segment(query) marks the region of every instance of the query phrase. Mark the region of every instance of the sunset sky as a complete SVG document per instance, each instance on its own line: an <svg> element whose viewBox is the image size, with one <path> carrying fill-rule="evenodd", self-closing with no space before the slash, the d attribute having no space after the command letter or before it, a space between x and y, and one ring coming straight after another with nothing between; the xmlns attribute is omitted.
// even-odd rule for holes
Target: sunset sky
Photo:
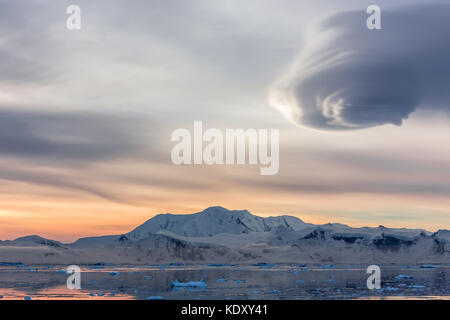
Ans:
<svg viewBox="0 0 450 320"><path fill-rule="evenodd" d="M340 222L354 226L379 226L421 228L431 230L450 229L450 83L450 6L414 6L428 1L376 1L381 8L382 30L368 30L365 24L367 7L375 1L228 0L224 1L190 0L109 1L105 0L31 1L0 1L0 241L32 234L68 242L86 236L125 233L158 213L192 213L217 205L232 209L244 209L261 216L290 214L312 223ZM174 165L171 160L171 132L178 128L192 129L195 120L202 120L205 128L280 129L280 170L275 176L259 175L259 165ZM72 4L80 5L81 13L81 30L68 30L66 8Z"/></svg>

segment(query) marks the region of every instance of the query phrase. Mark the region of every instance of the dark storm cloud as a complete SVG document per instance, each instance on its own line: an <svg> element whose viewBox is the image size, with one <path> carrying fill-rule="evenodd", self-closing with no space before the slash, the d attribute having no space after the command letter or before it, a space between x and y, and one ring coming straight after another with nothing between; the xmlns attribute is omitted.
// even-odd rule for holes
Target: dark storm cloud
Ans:
<svg viewBox="0 0 450 320"><path fill-rule="evenodd" d="M424 108L450 110L450 42L450 5L419 5L393 11L381 11L381 30L369 30L366 26L367 14L363 11L342 13L331 17L322 23L303 48L295 65L287 75L276 83L271 92L271 102L277 107L293 122L311 127L330 130L366 128L386 124L400 125L413 112L418 108Z"/></svg>

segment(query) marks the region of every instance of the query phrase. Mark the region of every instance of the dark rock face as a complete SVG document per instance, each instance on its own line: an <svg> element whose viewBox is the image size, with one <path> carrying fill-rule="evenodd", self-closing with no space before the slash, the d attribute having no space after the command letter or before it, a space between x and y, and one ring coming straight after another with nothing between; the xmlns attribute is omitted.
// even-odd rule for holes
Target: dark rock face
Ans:
<svg viewBox="0 0 450 320"><path fill-rule="evenodd" d="M440 254L444 254L445 252L445 244L444 242L439 240L440 239L434 239L433 244L434 244L433 249L435 253Z"/></svg>
<svg viewBox="0 0 450 320"><path fill-rule="evenodd" d="M384 233L381 237L373 240L373 244L377 249L384 250L388 250L393 251L398 250L403 246L409 247L410 246L414 244L415 242L411 240L406 240L402 239L392 236L384 235Z"/></svg>
<svg viewBox="0 0 450 320"><path fill-rule="evenodd" d="M342 240L346 242L347 243L352 244L356 242L358 240L364 240L364 237L360 236L348 236L340 235L336 235L332 237L334 239L332 240L340 241Z"/></svg>
<svg viewBox="0 0 450 320"><path fill-rule="evenodd" d="M303 239L310 239L325 240L325 231L319 228L315 230L303 237Z"/></svg>
<svg viewBox="0 0 450 320"><path fill-rule="evenodd" d="M38 242L40 243L38 244L42 245L56 247L62 247L60 243L56 241L44 239Z"/></svg>
<svg viewBox="0 0 450 320"><path fill-rule="evenodd" d="M168 259L178 259L184 261L205 261L207 256L211 255L214 256L224 256L230 253L231 249L220 246L214 246L207 244L195 244L182 240L163 235L153 235L148 238L139 241L133 244L133 248L137 249L141 254L140 260L146 260L158 262Z"/></svg>

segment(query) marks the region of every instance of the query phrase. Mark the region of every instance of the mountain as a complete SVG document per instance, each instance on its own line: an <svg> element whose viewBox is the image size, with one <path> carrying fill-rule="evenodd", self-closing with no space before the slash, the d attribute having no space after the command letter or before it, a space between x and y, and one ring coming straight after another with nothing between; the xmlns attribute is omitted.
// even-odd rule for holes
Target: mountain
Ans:
<svg viewBox="0 0 450 320"><path fill-rule="evenodd" d="M322 264L403 263L450 263L450 230L440 230L434 233L422 229L388 228L383 226L355 228L339 223L317 225L304 222L300 219L292 216L261 217L253 215L246 210L230 210L220 207L211 207L197 213L180 215L166 214L157 215L128 233L116 235L82 238L69 245L35 236L22 237L12 241L0 241L0 262L22 261L26 263L72 263L76 264L101 262L123 264L146 264L179 262L196 264L201 263L253 263L262 261L276 263L317 263Z"/></svg>
<svg viewBox="0 0 450 320"><path fill-rule="evenodd" d="M4 241L0 241L0 245L19 246L26 246L24 247L33 246L41 246L43 245L48 246L59 247L63 247L63 243L53 240L46 239L36 235L30 235L32 236L27 236L21 237L11 241L9 240Z"/></svg>
<svg viewBox="0 0 450 320"><path fill-rule="evenodd" d="M209 237L220 233L237 234L245 234L253 232L266 232L274 230L281 225L298 231L308 225L298 218L290 216L282 216L265 218L253 215L246 210L228 210L219 206L207 208L203 211L193 214L180 215L166 214L160 214L148 220L137 228L125 235L131 240L142 239L160 231L165 230L180 236L191 237Z"/></svg>

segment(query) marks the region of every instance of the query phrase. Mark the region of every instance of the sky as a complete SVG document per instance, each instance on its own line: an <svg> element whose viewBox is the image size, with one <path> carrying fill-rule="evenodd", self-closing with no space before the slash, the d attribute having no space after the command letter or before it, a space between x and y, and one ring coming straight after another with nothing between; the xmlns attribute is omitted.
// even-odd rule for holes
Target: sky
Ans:
<svg viewBox="0 0 450 320"><path fill-rule="evenodd" d="M238 0L216 1L198 0L148 1L64 0L60 1L2 0L0 4L0 240L33 234L68 242L86 236L125 233L158 213L193 213L215 205L233 209L244 209L261 216L288 214L313 223L341 222L354 226L379 226L421 228L429 230L450 229L450 59L450 7L443 1L366 1ZM280 167L277 175L262 176L255 165L174 165L171 160L171 133L178 128L192 129L195 120L201 120L205 128L280 129ZM376 3L381 9L381 30L368 30L366 7ZM81 8L81 30L68 30L66 8L73 3Z"/></svg>

